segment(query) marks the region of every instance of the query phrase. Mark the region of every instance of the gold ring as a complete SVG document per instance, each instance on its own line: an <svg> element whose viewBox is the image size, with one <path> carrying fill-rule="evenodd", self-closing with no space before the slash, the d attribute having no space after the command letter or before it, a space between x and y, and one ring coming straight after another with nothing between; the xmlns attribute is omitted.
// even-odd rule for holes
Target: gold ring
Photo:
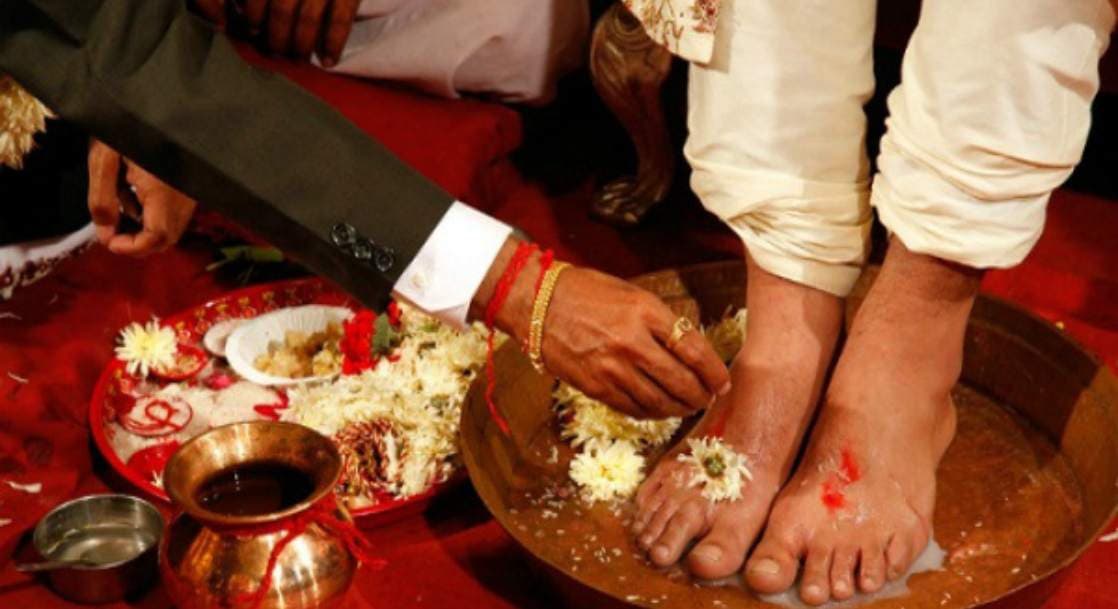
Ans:
<svg viewBox="0 0 1118 609"><path fill-rule="evenodd" d="M689 318L681 316L674 323L668 341L668 345L669 349L674 349L677 343L682 340L685 335L695 330L695 327Z"/></svg>

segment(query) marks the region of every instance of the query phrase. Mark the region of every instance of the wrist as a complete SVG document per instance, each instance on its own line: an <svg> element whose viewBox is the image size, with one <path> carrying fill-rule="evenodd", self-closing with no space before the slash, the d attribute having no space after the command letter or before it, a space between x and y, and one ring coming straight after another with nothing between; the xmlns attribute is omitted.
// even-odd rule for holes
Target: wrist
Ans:
<svg viewBox="0 0 1118 609"><path fill-rule="evenodd" d="M525 341L528 336L532 306L535 296L535 286L541 271L541 252L533 251L526 260L523 269L518 273L496 315L493 321L495 326L519 342ZM523 241L510 237L502 247L471 302L470 315L471 319L484 320L486 310L495 294L501 278L508 268Z"/></svg>

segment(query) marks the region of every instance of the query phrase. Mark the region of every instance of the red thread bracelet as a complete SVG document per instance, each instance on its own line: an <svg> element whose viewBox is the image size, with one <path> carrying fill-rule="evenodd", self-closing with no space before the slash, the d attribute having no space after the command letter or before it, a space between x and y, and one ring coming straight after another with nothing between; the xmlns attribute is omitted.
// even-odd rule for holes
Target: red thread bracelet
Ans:
<svg viewBox="0 0 1118 609"><path fill-rule="evenodd" d="M485 395L489 412L495 423L506 436L510 435L510 429L508 423L500 413L493 398L496 382L494 357L495 319L498 312L503 305L509 294L515 281L534 253L538 250L538 246L533 243L522 242L518 246L512 258L506 267L498 281L493 294L486 308L485 323L488 329L486 367L487 383Z"/></svg>

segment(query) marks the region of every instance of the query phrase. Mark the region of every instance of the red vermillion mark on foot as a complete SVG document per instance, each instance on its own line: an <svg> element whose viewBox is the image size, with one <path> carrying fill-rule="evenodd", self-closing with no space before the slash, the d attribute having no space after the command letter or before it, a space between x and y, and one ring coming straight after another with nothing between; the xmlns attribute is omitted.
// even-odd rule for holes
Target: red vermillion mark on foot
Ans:
<svg viewBox="0 0 1118 609"><path fill-rule="evenodd" d="M845 497L843 490L851 484L860 480L861 476L860 468L853 454L847 447L841 451L841 460L839 470L831 475L822 485L821 502L833 513L837 510L845 507Z"/></svg>
<svg viewBox="0 0 1118 609"><path fill-rule="evenodd" d="M849 449L843 448L841 455L841 465L840 470L842 478L847 484L856 482L861 478L860 469L853 455Z"/></svg>
<svg viewBox="0 0 1118 609"><path fill-rule="evenodd" d="M823 483L821 499L824 505L833 512L845 506L845 497L840 487L833 481L829 480Z"/></svg>

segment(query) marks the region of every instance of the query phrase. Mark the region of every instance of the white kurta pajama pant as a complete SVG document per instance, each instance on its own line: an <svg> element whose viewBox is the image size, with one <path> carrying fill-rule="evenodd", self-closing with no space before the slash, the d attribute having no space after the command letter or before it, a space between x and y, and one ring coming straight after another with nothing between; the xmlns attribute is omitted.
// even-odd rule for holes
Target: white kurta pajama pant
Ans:
<svg viewBox="0 0 1118 609"><path fill-rule="evenodd" d="M876 0L723 0L711 62L690 67L689 137L684 151L693 168L692 186L702 202L740 235L753 259L770 273L841 296L851 291L867 253L872 204L884 225L911 250L978 268L1007 267L1019 263L1040 237L1049 194L1069 176L1083 151L1090 123L1090 105L1098 89L1098 61L1107 45L1116 15L1106 0L924 0L920 20L904 55L901 84L888 96L889 119L871 186L864 144L866 120L862 108L874 90L872 55Z"/></svg>

